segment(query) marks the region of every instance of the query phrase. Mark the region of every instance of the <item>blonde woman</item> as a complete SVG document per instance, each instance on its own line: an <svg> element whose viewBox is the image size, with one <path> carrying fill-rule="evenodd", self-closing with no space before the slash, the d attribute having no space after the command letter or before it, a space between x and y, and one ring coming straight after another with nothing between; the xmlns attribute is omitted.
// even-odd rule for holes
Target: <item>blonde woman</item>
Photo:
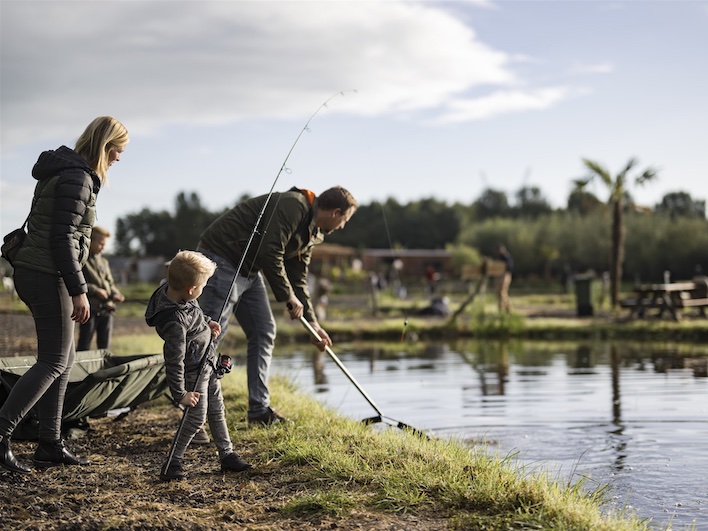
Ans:
<svg viewBox="0 0 708 531"><path fill-rule="evenodd" d="M91 230L95 220L95 202L101 186L106 182L109 167L119 160L128 142L128 133L125 127L113 117L103 116L93 120L78 139L73 150L65 146L41 153L31 175L37 180L28 223L28 233L14 263L14 281L18 295L27 304L35 321L38 347L37 362L17 381L0 410L0 466L18 473L31 473L31 467L17 460L10 447L10 439L15 428L36 403L39 416L39 444L34 455L34 464L38 467L61 465L88 465L91 461L76 456L67 449L61 436L62 409L70 372L75 358L74 323L85 323L90 314L87 287L82 268L88 258Z"/></svg>

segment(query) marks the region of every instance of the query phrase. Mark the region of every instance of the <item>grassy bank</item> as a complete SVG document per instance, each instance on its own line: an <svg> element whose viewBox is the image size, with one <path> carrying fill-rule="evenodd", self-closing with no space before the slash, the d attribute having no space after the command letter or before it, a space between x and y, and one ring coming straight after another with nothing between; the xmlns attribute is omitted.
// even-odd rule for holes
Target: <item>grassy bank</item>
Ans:
<svg viewBox="0 0 708 531"><path fill-rule="evenodd" d="M604 511L604 501L610 497L607 489L582 483L562 484L540 471L521 470L511 457L496 456L494 449L481 445L473 447L454 440L430 440L395 429L377 430L344 418L293 388L289 382L276 377L271 384L274 401L296 422L288 427L248 428L245 423L245 372L239 368L223 379L228 420L236 450L254 465L252 471L236 474L220 474L213 446L192 446L185 459L189 479L165 484L157 479L159 466L168 449L178 416L164 398L145 405L118 422L105 418L92 421L92 431L70 444L75 450L92 458L95 464L82 468L54 468L21 477L0 473L0 519L8 529L79 530L169 529L174 531L224 529L273 530L289 529L464 530L552 529L557 530L649 530L649 524L632 515ZM35 444L18 442L13 446L20 459L30 459Z"/></svg>
<svg viewBox="0 0 708 531"><path fill-rule="evenodd" d="M178 416L164 398L143 406L118 423L109 418L92 421L93 430L71 447L93 459L95 465L82 469L52 469L20 478L1 473L0 519L9 529L57 529L100 530L137 529L204 530L228 528L258 530L303 529L509 530L516 529L593 530L650 530L650 524L629 513L609 511L610 489L575 478L568 485L540 470L522 469L512 456L496 455L495 448L452 440L427 440L394 429L379 431L343 417L296 390L289 381L274 377L271 387L274 403L296 422L290 428L250 429L246 426L245 373L238 368L223 380L228 418L236 450L255 466L250 472L233 475L219 474L213 446L189 448L187 463L190 480L173 483L158 482L157 473L170 444ZM336 343L351 339L425 339L443 331L445 320L406 317L406 312L392 310L387 318L373 319L364 315L334 315L326 324ZM538 326L548 338L574 337L553 332L555 326L572 330L597 329L602 318L504 316L488 311L467 316L457 322L481 329L479 319L489 315L491 335L517 334L520 326ZM115 335L112 352L129 354L161 352L162 342L149 328L145 333ZM705 330L705 321L620 323L607 320L611 331L657 327L666 339L682 328ZM301 326L278 315L280 341L307 339ZM14 447L20 459L31 460L34 444L18 442ZM234 325L228 336L243 351L242 331Z"/></svg>

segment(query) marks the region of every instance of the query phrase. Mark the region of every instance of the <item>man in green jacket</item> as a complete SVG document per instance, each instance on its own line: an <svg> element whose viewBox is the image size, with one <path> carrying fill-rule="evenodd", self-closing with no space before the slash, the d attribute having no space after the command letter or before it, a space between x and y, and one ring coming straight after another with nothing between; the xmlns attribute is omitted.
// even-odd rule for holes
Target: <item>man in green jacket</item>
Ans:
<svg viewBox="0 0 708 531"><path fill-rule="evenodd" d="M356 199L346 190L338 186L328 189L318 196L308 190L293 188L285 192L260 196L244 201L218 218L202 234L197 249L218 264L216 272L209 280L199 300L204 313L221 324L221 334L217 339L217 343L226 332L230 315L234 314L247 337L247 376L249 396L248 423L267 425L287 420L271 407L267 382L276 334L276 324L270 305L263 277L268 281L276 301L284 303L291 319L300 319L303 315L323 340L311 340L321 351L332 344L329 335L320 326L316 318L307 284L307 275L313 247L324 241L324 236L345 226L357 208Z"/></svg>
<svg viewBox="0 0 708 531"><path fill-rule="evenodd" d="M108 349L110 345L115 307L115 302L121 302L125 300L115 284L108 261L102 254L110 234L109 230L95 225L92 230L89 251L89 258L83 268L83 273L87 283L90 308L90 315L89 320L80 325L77 350L81 351L90 350L94 333L96 336L98 349Z"/></svg>

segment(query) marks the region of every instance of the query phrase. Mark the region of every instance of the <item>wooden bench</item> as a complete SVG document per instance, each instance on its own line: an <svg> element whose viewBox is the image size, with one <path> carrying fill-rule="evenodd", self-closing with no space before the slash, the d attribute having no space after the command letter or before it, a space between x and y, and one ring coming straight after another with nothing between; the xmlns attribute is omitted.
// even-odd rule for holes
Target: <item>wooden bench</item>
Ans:
<svg viewBox="0 0 708 531"><path fill-rule="evenodd" d="M626 298L619 301L620 307L631 310L629 316L643 318L645 310L659 308L662 306L663 302L652 298Z"/></svg>
<svg viewBox="0 0 708 531"><path fill-rule="evenodd" d="M694 297L694 292L690 298L686 298L682 297L677 302L677 306L684 308L698 308L699 313L702 317L706 317L706 307L708 307L708 298L702 298Z"/></svg>
<svg viewBox="0 0 708 531"><path fill-rule="evenodd" d="M680 310L687 306L699 308L700 313L705 316L705 305L701 301L708 298L700 285L694 282L673 282L675 283L647 284L635 287L636 297L620 300L620 306L631 310L630 316L636 316L640 318L646 317L646 311L650 309L658 309L656 317L660 318L666 313L675 320L679 320L681 316ZM698 302L685 302L694 300Z"/></svg>
<svg viewBox="0 0 708 531"><path fill-rule="evenodd" d="M632 298L628 298L620 300L620 305L622 308L651 307L659 307L653 299L646 298L642 299Z"/></svg>

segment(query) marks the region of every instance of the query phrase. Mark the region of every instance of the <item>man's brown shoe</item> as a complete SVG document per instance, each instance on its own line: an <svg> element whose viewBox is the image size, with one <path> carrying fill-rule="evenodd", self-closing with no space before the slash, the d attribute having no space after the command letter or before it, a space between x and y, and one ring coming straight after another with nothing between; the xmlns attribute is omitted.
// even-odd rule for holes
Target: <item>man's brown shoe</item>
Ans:
<svg viewBox="0 0 708 531"><path fill-rule="evenodd" d="M275 410L273 408L269 407L266 412L258 416L253 417L249 416L248 421L249 425L257 425L268 426L278 424L288 424L293 422L280 414Z"/></svg>

